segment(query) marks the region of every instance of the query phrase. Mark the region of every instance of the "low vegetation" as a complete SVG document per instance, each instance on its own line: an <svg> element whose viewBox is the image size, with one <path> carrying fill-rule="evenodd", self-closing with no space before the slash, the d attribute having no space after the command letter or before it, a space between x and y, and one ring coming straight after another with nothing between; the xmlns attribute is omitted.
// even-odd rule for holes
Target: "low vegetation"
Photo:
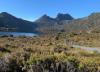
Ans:
<svg viewBox="0 0 100 72"><path fill-rule="evenodd" d="M100 53L96 52L97 51L91 52L87 52L83 50L79 49L72 48L69 43L70 42L74 41L80 44L82 44L79 42L83 41L82 45L83 44L87 43L91 41L95 41L97 40L97 36L95 39L95 36L92 35L92 36L88 34L89 35L83 34L73 34L59 33L56 35L49 35L33 37L0 37L0 72L99 72L100 70ZM86 40L85 38L86 36Z"/></svg>

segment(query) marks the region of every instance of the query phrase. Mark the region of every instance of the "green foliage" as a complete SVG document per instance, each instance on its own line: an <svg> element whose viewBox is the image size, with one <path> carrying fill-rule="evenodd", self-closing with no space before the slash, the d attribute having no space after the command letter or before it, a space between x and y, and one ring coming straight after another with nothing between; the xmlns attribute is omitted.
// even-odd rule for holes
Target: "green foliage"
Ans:
<svg viewBox="0 0 100 72"><path fill-rule="evenodd" d="M7 65L6 62L1 62L4 63L3 65L11 67L10 71L11 70L13 70L12 72L15 70L17 70L26 71L26 72L31 69L32 70L36 69L37 71L38 72L40 71L37 69L43 69L41 70L45 69L45 65L47 68L47 69L57 67L57 65L61 67L66 67L68 64L69 68L62 68L62 70L68 69L64 72L69 72L70 68L73 70L74 70L74 69L78 71L78 70L81 71L86 72L87 69L89 71L87 72L91 72L92 69L95 72L97 72L96 69L99 70L100 64L100 54L96 51L92 52L88 52L78 49L72 48L69 46L63 44L66 37L65 37L66 35L62 33L60 34L59 35L59 40L56 40L52 37L44 36L46 37L42 36L41 37L37 37L33 38L35 37L30 38L26 37L21 37L11 38L13 37L7 38L9 37L2 38L1 37L0 42L2 46L2 48L6 48L5 49L10 51L10 52L0 52L0 58L4 57L2 58L4 59L0 61L4 61L5 59L10 62ZM76 40L74 41L80 40L82 39L76 36L78 35L74 35L74 39L72 36L72 39ZM68 38L68 41L70 41L70 38ZM8 55L11 54L9 55L11 56L9 59L9 57ZM7 53L9 53L10 54L5 55ZM90 38L89 40L91 40ZM6 55L6 58L5 56Z"/></svg>

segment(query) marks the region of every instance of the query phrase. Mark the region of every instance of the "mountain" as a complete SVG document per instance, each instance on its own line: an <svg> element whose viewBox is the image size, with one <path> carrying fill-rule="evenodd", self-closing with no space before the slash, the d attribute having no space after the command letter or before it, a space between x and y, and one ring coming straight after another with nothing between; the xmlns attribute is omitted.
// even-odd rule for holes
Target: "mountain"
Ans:
<svg viewBox="0 0 100 72"><path fill-rule="evenodd" d="M93 32L98 29L100 28L100 13L93 13L88 16L83 18L77 19L75 19L71 21L67 22L63 22L62 24L64 25L64 29L67 31L72 32L77 32L82 31L89 32ZM100 30L98 30L99 31L100 33Z"/></svg>
<svg viewBox="0 0 100 72"><path fill-rule="evenodd" d="M34 22L41 23L42 24L55 22L55 19L54 19L50 17L45 14L46 15L44 15Z"/></svg>
<svg viewBox="0 0 100 72"><path fill-rule="evenodd" d="M55 33L63 30L64 29L60 27L62 23L62 21L69 21L74 19L71 15L67 14L63 14L59 13L56 18L53 18L46 15L46 14L42 16L37 20L34 22L38 25L37 30L38 31L45 34L50 33Z"/></svg>
<svg viewBox="0 0 100 72"><path fill-rule="evenodd" d="M56 18L57 21L68 20L73 20L74 19L70 14L66 14L58 13L57 17Z"/></svg>
<svg viewBox="0 0 100 72"><path fill-rule="evenodd" d="M36 30L39 32L44 34L45 33L50 33L48 32L52 30L53 30L54 25L57 25L57 23L56 19L50 17L45 14L46 15L41 16L40 18L35 21L35 22L37 25L38 26ZM49 31L48 31L48 30L49 30Z"/></svg>
<svg viewBox="0 0 100 72"><path fill-rule="evenodd" d="M37 27L35 23L28 21L18 18L17 18L14 16L6 12L2 12L1 14L0 12L0 27L6 27L7 26L9 28L16 28L16 32L36 32L35 29Z"/></svg>
<svg viewBox="0 0 100 72"><path fill-rule="evenodd" d="M100 32L100 13L93 13L88 16L83 18L75 19L69 14L63 14L59 13L56 17L57 18L53 18L47 15L46 14L42 16L38 19L36 21L32 22L18 18L6 12L2 12L1 14L0 12L0 29L1 27L16 28L16 32L32 32L44 34L48 34L62 32L68 32L66 33L74 32L79 33L77 32L84 31L89 33L92 32Z"/></svg>
<svg viewBox="0 0 100 72"><path fill-rule="evenodd" d="M45 34L53 33L62 32L62 31L65 32L69 32L67 33L72 32L77 32L75 33L84 31L89 33L92 32L100 32L100 27L99 29L100 25L100 13L93 13L88 16L83 18L75 19L70 15L68 14L58 14L57 17L52 20L51 18L48 17L49 20L45 21L46 20L41 20L45 22L45 25L40 26L38 30L39 31ZM51 20L55 22L53 23L52 23L49 21L51 21ZM50 22L49 24L48 22L49 22Z"/></svg>
<svg viewBox="0 0 100 72"><path fill-rule="evenodd" d="M51 23L51 25L54 21L55 22L66 20L73 20L74 19L70 14L66 14L58 13L57 17L56 18L52 18L47 15L46 14L41 17L37 20L35 22L43 24L47 23Z"/></svg>

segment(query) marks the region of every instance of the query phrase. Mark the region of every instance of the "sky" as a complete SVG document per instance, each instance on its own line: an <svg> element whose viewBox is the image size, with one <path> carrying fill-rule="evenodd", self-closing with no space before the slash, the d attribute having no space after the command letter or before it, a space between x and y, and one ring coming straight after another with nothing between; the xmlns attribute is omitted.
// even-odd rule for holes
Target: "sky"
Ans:
<svg viewBox="0 0 100 72"><path fill-rule="evenodd" d="M55 16L59 13L65 13L63 14L67 13L74 17L75 18L79 18L87 16L94 12L100 12L100 0L0 0L0 12L7 12L19 18L25 19L26 20L33 21L37 19L43 15L46 14L49 16L53 17L57 17Z"/></svg>

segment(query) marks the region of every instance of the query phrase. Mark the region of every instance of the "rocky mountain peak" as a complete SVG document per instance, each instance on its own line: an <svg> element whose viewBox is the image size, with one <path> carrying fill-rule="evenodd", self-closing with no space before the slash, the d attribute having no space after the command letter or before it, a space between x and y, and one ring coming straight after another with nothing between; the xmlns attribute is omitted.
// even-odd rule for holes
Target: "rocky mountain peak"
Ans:
<svg viewBox="0 0 100 72"><path fill-rule="evenodd" d="M54 21L54 19L45 14L42 16L37 20L34 22L44 23L45 22Z"/></svg>
<svg viewBox="0 0 100 72"><path fill-rule="evenodd" d="M16 17L6 12L2 12L1 14L0 12L0 17L3 18L7 18L11 19L12 18L16 18Z"/></svg>
<svg viewBox="0 0 100 72"><path fill-rule="evenodd" d="M70 14L66 14L58 13L57 18L56 16L56 20L60 21L63 20L73 20L74 19Z"/></svg>

